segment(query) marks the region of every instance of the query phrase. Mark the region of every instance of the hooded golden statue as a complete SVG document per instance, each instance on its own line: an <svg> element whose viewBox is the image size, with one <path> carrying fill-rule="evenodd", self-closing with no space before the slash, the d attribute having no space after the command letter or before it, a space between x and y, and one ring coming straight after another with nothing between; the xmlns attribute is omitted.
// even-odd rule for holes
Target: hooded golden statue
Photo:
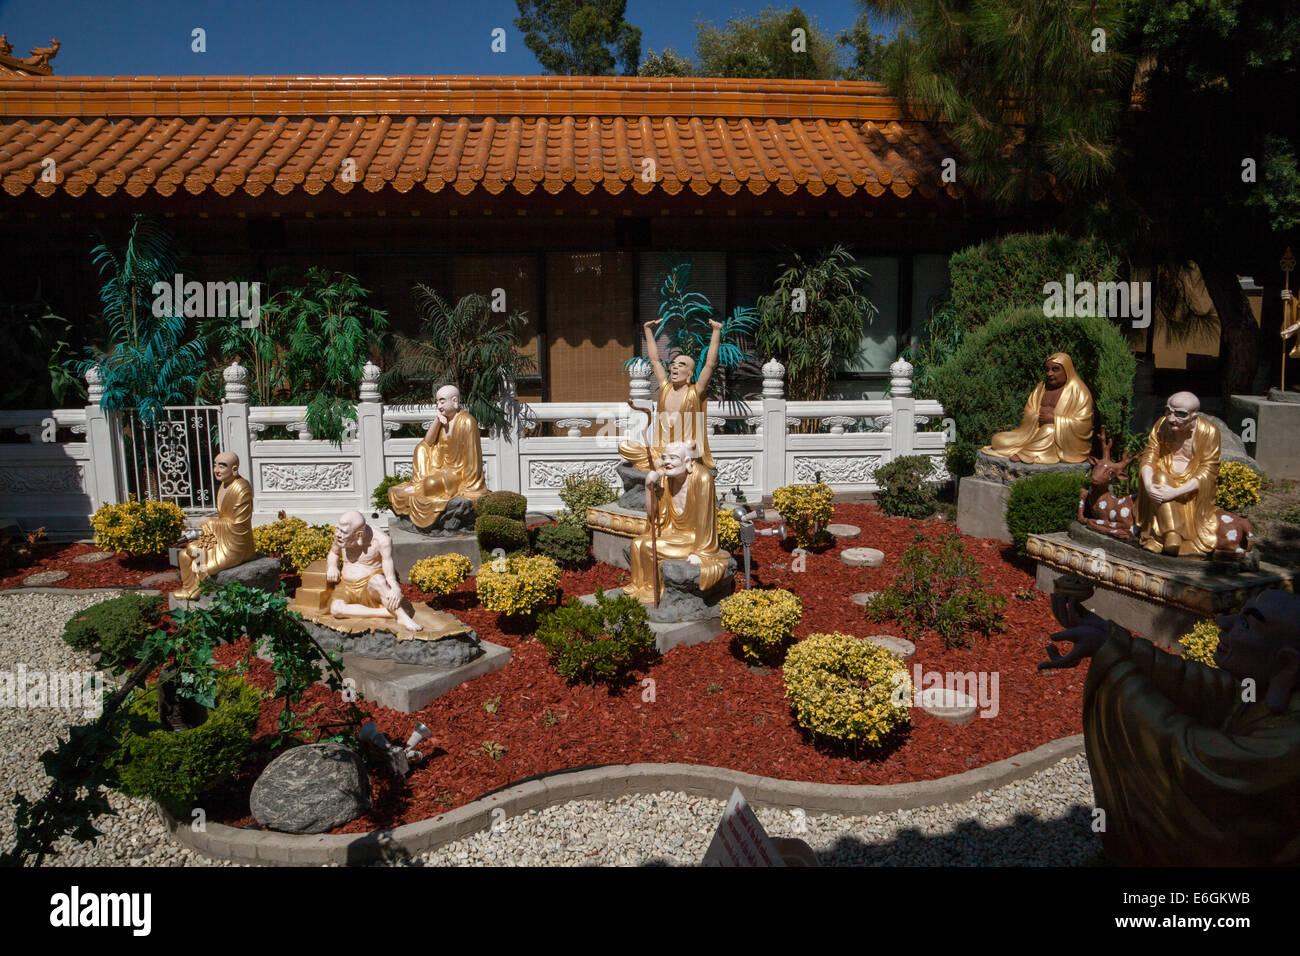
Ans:
<svg viewBox="0 0 1300 956"><path fill-rule="evenodd" d="M995 434L982 453L1030 464L1080 463L1086 461L1091 448L1093 425L1093 399L1088 387L1078 375L1068 354L1059 351L1046 360L1046 379L1037 385L1028 399L1020 426L1015 430Z"/></svg>
<svg viewBox="0 0 1300 956"><path fill-rule="evenodd" d="M694 447L686 443L670 443L662 454L667 484L655 497L654 512L648 516L657 529L657 543L649 531L632 540L630 552L631 583L623 588L625 593L644 603L653 603L662 595L662 580L653 556L656 544L659 560L672 559L689 560L693 555L699 558L699 587L705 592L721 580L729 564L730 555L720 549L716 529L716 491L711 471L693 458ZM648 484L662 476L652 470L647 476Z"/></svg>
<svg viewBox="0 0 1300 956"><path fill-rule="evenodd" d="M483 463L478 421L459 405L459 390L454 386L445 386L437 392L438 418L415 449L411 480L388 489L390 505L396 514L408 516L419 528L429 528L437 521L452 498L461 497L474 502L488 492L483 475Z"/></svg>
<svg viewBox="0 0 1300 956"><path fill-rule="evenodd" d="M1199 401L1192 393L1180 392L1169 399L1165 416L1158 420L1151 430L1139 464L1142 480L1136 498L1140 544L1148 550L1186 556L1208 554L1216 548L1218 524L1215 501L1222 440L1218 428L1199 414Z"/></svg>
<svg viewBox="0 0 1300 956"><path fill-rule="evenodd" d="M214 458L214 475L218 484L217 497L217 516L202 521L198 538L182 548L178 561L182 585L173 594L178 600L193 600L198 597L201 581L211 575L253 559L256 555L252 531L253 495L249 482L238 475L239 457L232 452L222 452Z"/></svg>

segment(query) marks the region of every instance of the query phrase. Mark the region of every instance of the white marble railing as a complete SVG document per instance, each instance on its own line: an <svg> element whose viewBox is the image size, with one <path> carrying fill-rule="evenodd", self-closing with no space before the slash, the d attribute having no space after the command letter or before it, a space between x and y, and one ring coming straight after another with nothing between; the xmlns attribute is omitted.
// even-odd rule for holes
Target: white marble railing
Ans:
<svg viewBox="0 0 1300 956"><path fill-rule="evenodd" d="M911 398L911 366L901 359L891 367L891 398L878 400L785 401L783 367L773 360L764 366L763 397L710 408L707 420L719 491L740 488L749 500L758 500L782 485L821 478L843 493L874 492L874 469L900 455L919 454L929 456L944 478L943 454L949 431L917 431L944 420L939 403ZM225 401L220 405L221 446L240 455L242 473L253 483L257 523L273 520L280 510L317 522L333 521L345 509L372 511L371 493L386 475L408 475L418 437L396 437L405 425L425 430L438 415L434 405L384 405L377 386L380 370L368 363L362 380L355 424L350 423L340 446L314 437L307 428L305 406L249 406L246 370L236 363L225 370ZM0 436L6 428L30 436L27 444L0 444L0 516L16 517L25 526L48 517L61 530L85 530L98 503L124 499L119 415L100 410L98 380L91 370L91 406L73 410L0 412ZM566 475L599 473L617 490L618 441L636 436L646 417L627 403L518 403L511 395L504 400L509 426L482 434L485 476L489 489L518 491L528 497L530 510L552 513L560 507L559 491ZM653 391L648 364L639 361L630 368L629 400L642 408L651 407ZM85 441L57 441L70 428L85 435ZM821 431L794 431L807 420L817 420ZM209 462L187 462L185 467L208 469ZM293 437L273 437L283 427Z"/></svg>

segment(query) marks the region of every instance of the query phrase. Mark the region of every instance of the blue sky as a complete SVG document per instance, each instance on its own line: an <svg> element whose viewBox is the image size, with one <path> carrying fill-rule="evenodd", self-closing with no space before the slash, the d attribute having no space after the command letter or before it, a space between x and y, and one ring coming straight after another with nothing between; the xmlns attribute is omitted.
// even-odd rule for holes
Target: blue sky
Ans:
<svg viewBox="0 0 1300 956"><path fill-rule="evenodd" d="M514 0L426 0L419 2L228 0L201 3L182 0L0 0L0 26L19 56L56 38L63 44L53 64L55 75L292 74L468 74L519 75L543 72L512 23L518 14ZM642 30L642 52L670 46L685 54L693 51L696 18L722 23L731 15L757 13L767 2L740 5L704 0L628 0L627 19ZM832 36L851 25L859 12L855 0L815 0L798 5ZM506 29L507 52L491 52L491 30L497 26ZM191 52L191 31L198 26L206 31L207 52Z"/></svg>

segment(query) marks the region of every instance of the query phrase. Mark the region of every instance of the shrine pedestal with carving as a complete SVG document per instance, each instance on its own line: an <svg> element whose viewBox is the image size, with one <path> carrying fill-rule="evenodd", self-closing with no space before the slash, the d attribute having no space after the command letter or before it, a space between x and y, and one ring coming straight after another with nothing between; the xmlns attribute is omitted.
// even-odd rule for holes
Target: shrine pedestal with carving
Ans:
<svg viewBox="0 0 1300 956"><path fill-rule="evenodd" d="M643 503L640 509L628 508L617 503L598 507L589 507L587 514L586 525L592 532L593 555L597 561L625 570L629 570L628 544L631 540L646 532L648 525Z"/></svg>
<svg viewBox="0 0 1300 956"><path fill-rule="evenodd" d="M1263 473L1272 478L1300 479L1300 393L1272 389L1267 396L1233 395L1231 401L1234 428L1241 432L1246 419L1253 419L1255 426L1255 459Z"/></svg>
<svg viewBox="0 0 1300 956"><path fill-rule="evenodd" d="M1019 463L980 452L977 457L975 475L962 478L959 483L957 522L960 531L974 537L995 539L1010 543L1012 538L1006 523L1006 510L1012 484L1019 479L1042 473L1067 472L1088 473L1088 463L1043 465Z"/></svg>
<svg viewBox="0 0 1300 956"><path fill-rule="evenodd" d="M1175 653L1182 652L1177 642L1200 620L1237 610L1253 595L1274 587L1293 591L1295 572L1264 563L1256 570L1227 570L1208 561L1153 555L1096 534L1076 523L1069 532L1028 536L1027 551L1038 563L1036 579L1037 589L1051 594L1058 577L1072 573L1094 582L1095 595L1084 603L1090 610Z"/></svg>
<svg viewBox="0 0 1300 956"><path fill-rule="evenodd" d="M420 559L444 554L459 553L468 558L475 569L481 562L477 538L473 533L459 534L432 535L404 529L391 522L387 534L391 540L395 571L400 581L406 581L412 566Z"/></svg>

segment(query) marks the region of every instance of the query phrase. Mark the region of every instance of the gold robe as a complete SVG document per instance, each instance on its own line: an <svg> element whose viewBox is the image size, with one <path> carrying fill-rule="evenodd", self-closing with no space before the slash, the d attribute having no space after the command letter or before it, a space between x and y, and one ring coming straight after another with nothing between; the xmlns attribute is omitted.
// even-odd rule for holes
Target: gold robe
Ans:
<svg viewBox="0 0 1300 956"><path fill-rule="evenodd" d="M703 558L699 570L700 589L706 591L720 581L729 564L730 555L719 548L716 527L716 498L714 481L710 470L696 461L687 477L686 503L683 512L678 513L666 483L657 491L655 521L658 529L657 546L659 560L672 559L686 559L693 553ZM647 531L632 541L630 552L631 583L622 590L644 603L653 603L662 593L662 579L654 563L651 533Z"/></svg>
<svg viewBox="0 0 1300 956"><path fill-rule="evenodd" d="M389 502L395 514L406 515L417 527L428 528L439 518L452 498L461 497L475 502L487 492L483 474L483 464L478 422L468 411L462 408L453 418L449 428L442 431L433 446L423 440L415 448L411 480L389 489Z"/></svg>
<svg viewBox="0 0 1300 956"><path fill-rule="evenodd" d="M1107 812L1102 839L1108 857L1122 865L1225 866L1229 865L1300 865L1300 690L1292 694L1287 711L1273 714L1263 702L1242 703L1242 685L1227 672L1162 652L1150 642L1113 625L1110 639L1093 658L1085 683L1083 710L1086 749L1097 806Z"/></svg>
<svg viewBox="0 0 1300 956"><path fill-rule="evenodd" d="M178 598L190 600L198 597L200 582L218 571L237 566L256 557L252 530L253 496L251 486L246 479L239 477L222 484L217 494L217 516L202 521L200 531L200 537L186 546L181 552L178 561L182 585L174 594ZM194 569L194 559L202 552L204 569L201 574Z"/></svg>
<svg viewBox="0 0 1300 956"><path fill-rule="evenodd" d="M1041 381L1030 395L1019 427L1012 431L997 433L982 450L985 454L1006 458L1018 455L1022 462L1037 464L1080 463L1087 460L1091 447L1094 408L1091 394L1087 386L1077 374L1068 355L1056 352L1049 360L1062 366L1067 377L1054 408L1052 423L1040 423L1038 419L1046 384Z"/></svg>
<svg viewBox="0 0 1300 956"><path fill-rule="evenodd" d="M1179 555L1207 554L1214 549L1217 539L1217 522L1215 502L1218 470L1220 462L1220 435L1217 427L1202 416L1198 416L1193 437L1193 455L1185 471L1174 472L1173 456L1183 442L1172 444L1162 438L1163 417L1153 426L1138 468L1152 467L1154 482L1177 486L1192 478L1199 480L1198 489L1179 498L1161 503L1153 502L1147 495L1144 487L1139 488L1136 500L1140 542L1144 544L1154 538L1160 541L1171 530L1182 537Z"/></svg>
<svg viewBox="0 0 1300 956"><path fill-rule="evenodd" d="M685 386L686 393L678 413L669 413L666 401L673 388L671 382L666 382L658 388L657 411L653 438L649 446L640 442L626 440L620 443L619 452L621 457L642 471L650 471L652 466L651 456L661 461L665 447L672 442L695 441L698 454L695 462L709 469L716 467L709 448L707 433L707 396L701 393L696 382Z"/></svg>

